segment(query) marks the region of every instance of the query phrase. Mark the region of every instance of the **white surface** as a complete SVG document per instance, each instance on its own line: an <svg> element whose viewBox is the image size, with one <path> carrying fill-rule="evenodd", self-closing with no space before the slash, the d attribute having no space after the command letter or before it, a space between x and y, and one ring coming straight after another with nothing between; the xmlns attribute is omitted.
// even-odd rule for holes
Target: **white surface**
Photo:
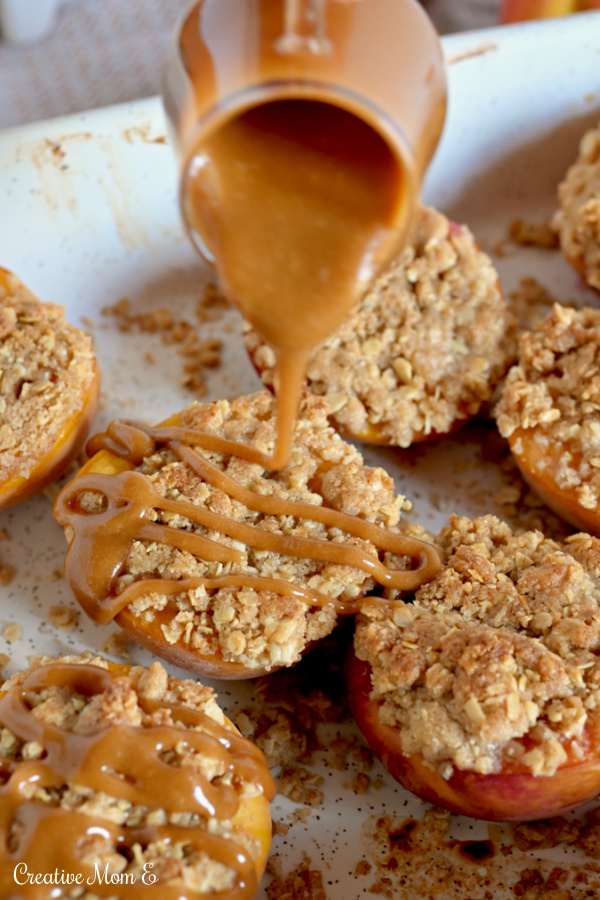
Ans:
<svg viewBox="0 0 600 900"><path fill-rule="evenodd" d="M73 322L92 321L103 378L103 404L97 427L118 415L158 421L191 399L178 385L180 363L174 351L152 366L143 357L148 349L158 358L159 339L120 333L100 309L127 295L136 310L168 304L178 315L191 317L206 274L181 231L176 205L175 170L170 148L159 140L166 132L158 99L0 132L0 264L14 271L42 298L64 303ZM451 102L447 130L427 181L426 199L472 227L482 246L490 251L506 234L508 223L518 217L533 221L545 218L554 207L556 183L575 154L578 138L587 125L599 118L600 17L592 16L447 37ZM53 523L48 499L40 496L15 509L0 513L0 525L10 536L0 546L0 561L16 566L14 582L0 590L0 632L11 622L20 623L23 639L12 646L0 635L0 651L12 655L11 672L33 653L100 649L111 629L98 628L80 616L78 629L70 633L54 629L45 622L50 605L73 604L63 580L53 575L62 566L65 544L61 529ZM306 820L291 825L288 835L275 837L273 848L281 856L286 872L307 854L323 869L327 897L347 900L367 896L372 878L355 878L352 873L364 850L364 820L381 812L421 816L424 807L385 776L383 788L357 796L347 787L353 773L325 770L325 803ZM464 439L444 442L413 454L369 450L367 456L394 472L401 489L416 502L414 518L434 527L444 524L449 509L475 514L493 509L493 495L502 482L492 463L481 463L480 447ZM509 291L522 275L536 275L558 299L596 304L558 254L514 247L509 255L496 259L504 288ZM234 313L235 330L228 334L225 366L211 377L211 397L238 395L259 385L240 345ZM487 839L487 824L454 819L453 834ZM508 868L491 885L495 900L511 897L516 874ZM575 859L555 852L526 860L546 873L557 863ZM224 705L233 706L252 686L217 686ZM274 807L275 818L290 823L295 806L279 798ZM394 900L413 900L414 895L395 885ZM443 895L443 900L471 900L476 894ZM572 887L574 900L584 900L586 886ZM148 653L134 651L135 660L148 661ZM474 499L473 480L479 485L479 497Z"/></svg>

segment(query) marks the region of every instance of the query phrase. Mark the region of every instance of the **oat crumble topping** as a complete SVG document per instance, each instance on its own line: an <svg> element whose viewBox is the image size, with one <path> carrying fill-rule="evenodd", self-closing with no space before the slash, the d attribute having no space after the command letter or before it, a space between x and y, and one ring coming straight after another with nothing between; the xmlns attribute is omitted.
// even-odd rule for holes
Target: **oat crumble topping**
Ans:
<svg viewBox="0 0 600 900"><path fill-rule="evenodd" d="M70 422L83 408L85 398L95 379L95 360L90 337L66 321L63 308L54 304L41 302L11 273L0 270L0 447L0 471L3 479L27 477L36 463L49 453Z"/></svg>
<svg viewBox="0 0 600 900"><path fill-rule="evenodd" d="M558 189L559 207L553 218L552 225L558 233L562 251L573 264L591 287L600 290L600 124L585 133L580 142L576 160L568 170Z"/></svg>
<svg viewBox="0 0 600 900"><path fill-rule="evenodd" d="M416 593L414 602L389 611L373 607L364 609L358 620L355 641L356 654L372 666L373 697L382 701L381 721L399 727L403 752L420 754L445 777L450 777L453 766L487 775L513 759L536 775L551 775L568 759L564 742L571 742L570 754L584 753L582 738L587 722L598 719L600 704L600 540L585 534L571 535L563 544L546 538L539 532L514 532L496 517L486 516L473 520L453 515L438 539L445 563L443 573ZM520 740L525 734L533 743L528 750Z"/></svg>
<svg viewBox="0 0 600 900"><path fill-rule="evenodd" d="M576 309L555 304L552 312L542 319L535 330L523 332L520 336L518 364L509 371L495 413L500 434L509 439L516 429L536 429L535 439L544 447L561 447L562 451L555 477L558 486L573 489L581 506L594 510L600 496L600 310L590 308ZM512 450L519 454L518 440Z"/></svg>
<svg viewBox="0 0 600 900"><path fill-rule="evenodd" d="M477 414L515 356L513 317L499 289L497 273L488 257L478 249L467 227L457 227L436 210L424 208L412 239L390 268L379 279L342 326L311 356L307 371L308 389L325 397L332 410L331 421L345 434L406 447L425 436L448 433L461 422ZM273 386L275 354L250 327L246 326L246 346L265 384Z"/></svg>
<svg viewBox="0 0 600 900"><path fill-rule="evenodd" d="M175 724L169 704L181 705L208 715L222 726L225 720L212 689L191 680L180 680L168 674L160 663L154 662L149 667L135 666L118 675L103 692L90 696L79 693L71 687L53 686L29 693L26 698L34 717L74 734L93 735L102 732L110 725L129 725L140 729ZM131 847L116 846L111 838L98 834L94 836L87 835L81 844L82 860L112 874L140 876L145 863L151 862L159 881L166 885L181 881L187 889L203 893L230 889L236 874L220 861L183 843L158 840L142 846L138 843ZM203 829L228 839L232 838L248 852L253 854L255 838L226 821L213 817L204 818L196 812L172 812L159 808L143 807L123 798L116 798L85 785L71 783L49 789L28 782L24 787L24 800L55 807L61 807L126 827L140 828L166 824L180 825L191 830ZM200 755L182 740L164 759L169 765L190 767L216 787L220 784L230 784L233 777L225 761ZM36 741L24 743L7 728L0 725L0 758L15 761L40 758L45 749ZM67 663L109 668L105 659L91 655L83 656L37 657L32 660L30 671L51 663ZM241 797L255 797L261 790L258 786L245 782L237 786ZM4 690L23 682L29 672L19 672L3 684ZM145 698L159 704L152 712L145 711L141 703ZM202 730L201 726L188 726L179 721L177 726L182 729ZM67 896L80 896L80 889L75 888ZM84 896L97 900L92 890Z"/></svg>

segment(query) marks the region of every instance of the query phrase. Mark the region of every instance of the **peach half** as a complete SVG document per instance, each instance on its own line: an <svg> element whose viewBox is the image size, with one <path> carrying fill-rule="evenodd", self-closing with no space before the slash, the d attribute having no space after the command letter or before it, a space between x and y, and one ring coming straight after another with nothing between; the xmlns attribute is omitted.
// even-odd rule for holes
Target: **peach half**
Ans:
<svg viewBox="0 0 600 900"><path fill-rule="evenodd" d="M536 776L523 766L513 761L504 761L497 773L483 774L455 769L447 780L425 762L420 754L407 755L403 753L399 730L381 722L379 715L380 702L371 698L370 666L350 651L346 663L346 683L350 707L359 728L372 751L394 778L407 789L424 800L447 809L456 814L492 821L529 821L561 814L593 799L600 793L600 715L586 726L585 754L576 756L569 742L564 743L567 759L551 776Z"/></svg>

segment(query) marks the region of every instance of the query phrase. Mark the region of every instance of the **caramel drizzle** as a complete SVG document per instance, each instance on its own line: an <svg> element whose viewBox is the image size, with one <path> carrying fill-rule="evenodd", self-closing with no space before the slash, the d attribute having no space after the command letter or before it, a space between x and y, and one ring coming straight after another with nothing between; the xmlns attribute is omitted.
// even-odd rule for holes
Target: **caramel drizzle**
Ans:
<svg viewBox="0 0 600 900"><path fill-rule="evenodd" d="M241 735L220 725L204 713L177 704L155 703L139 697L140 708L149 714L160 706L170 709L176 724L144 727L109 725L94 735L77 734L33 716L27 701L28 694L53 686L66 687L88 697L105 692L117 675L93 665L54 664L40 667L28 675L21 686L13 686L0 699L0 723L23 742L37 741L45 748L43 757L35 760L1 760L0 815L0 897L39 900L67 895L58 885L16 884L14 874L17 863L25 863L30 874L72 873L90 880L92 894L114 897L116 888L99 880L93 863L82 862L80 849L84 841L98 836L114 843L117 850L156 842L181 843L197 852L202 852L236 872L233 889L210 895L225 900L249 900L257 888L253 862L236 841L197 828L173 825L137 826L118 825L66 807L53 806L31 797L33 789L61 789L70 783L151 809L160 807L168 813L193 812L203 819L231 820L240 808L236 785L243 781L260 785L268 801L274 797L275 787L261 752ZM214 786L192 766L171 766L161 757L182 744L189 752L219 761L231 776L232 785ZM170 900L189 900L206 895L159 882L148 886L138 877L135 883L121 882L118 889L119 897L156 896Z"/></svg>
<svg viewBox="0 0 600 900"><path fill-rule="evenodd" d="M234 573L211 578L200 576L183 579L146 579L134 582L117 595L116 582L132 545L137 540L155 541L184 550L205 561L245 565L247 553L200 535L148 521L147 511L156 509L181 515L211 531L216 531L250 547L296 558L317 560L337 565L350 566L367 573L383 586L407 593L436 575L440 567L439 556L434 546L418 539L391 533L377 525L330 508L263 495L247 489L193 449L194 445L227 455L245 456L246 447L220 437L176 426L151 427L119 420L112 423L105 434L95 436L87 447L92 453L105 449L135 467L160 446L166 447L199 477L256 513L312 520L359 538L381 550L416 559L416 566L408 570L391 569L365 550L354 545L273 533L231 519L184 500L160 497L148 477L130 468L111 475L92 472L81 474L62 490L55 504L55 517L60 524L71 529L73 535L65 560L65 572L79 603L96 622L105 624L141 595L155 592L166 595L178 594L202 586L209 590L227 586L249 587L295 597L311 605L327 606L344 615L357 613L361 601L345 602L281 579ZM94 491L105 499L102 510L90 513L81 507L81 494Z"/></svg>

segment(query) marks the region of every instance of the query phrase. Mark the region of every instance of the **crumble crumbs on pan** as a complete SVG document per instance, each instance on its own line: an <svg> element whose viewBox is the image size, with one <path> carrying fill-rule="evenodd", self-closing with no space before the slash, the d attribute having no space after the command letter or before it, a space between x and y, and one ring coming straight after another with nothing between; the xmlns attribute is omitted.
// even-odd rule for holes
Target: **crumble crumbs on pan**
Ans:
<svg viewBox="0 0 600 900"><path fill-rule="evenodd" d="M551 222L544 222L532 223L517 219L511 223L509 231L510 237L513 242L523 246L529 246L544 249L556 249L559 245L558 235Z"/></svg>
<svg viewBox="0 0 600 900"><path fill-rule="evenodd" d="M24 787L24 802L44 808L61 807L82 815L82 860L112 874L140 876L146 863L152 863L152 871L163 886L185 883L186 889L205 894L231 888L236 873L224 863L179 838L175 841L159 839L127 846L128 828L137 836L143 828L170 824L187 829L194 836L199 830L228 839L233 838L247 852L255 854L256 839L227 820L189 810L170 811L157 806L145 807L120 795L116 797L85 784L85 773L79 783L68 782L48 789L28 782ZM204 725L187 725L172 714L172 705L178 705L201 712L223 726L225 720L212 689L191 680L181 680L169 675L159 662L154 662L149 667L135 666L117 674L102 692L88 695L69 686L51 685L27 693L27 702L34 718L75 735L105 734L111 726L131 726L140 730L176 724L183 731L204 731ZM217 791L221 785L231 785L235 776L226 758L198 753L183 739L161 756L162 763L175 768L185 767L199 779L205 779ZM41 758L45 748L37 741L24 742L7 727L0 725L0 758L16 761ZM86 656L36 657L32 661L29 672L41 666L63 663L108 668L106 660L90 654ZM118 843L98 826L95 837L88 832L89 815L99 826L103 821L121 826L125 840ZM261 787L241 778L234 788L242 799L257 796ZM29 673L19 672L2 685L4 690L22 683ZM152 702L151 708L144 708L144 700ZM77 888L67 896L78 896ZM93 891L85 895L95 900Z"/></svg>
<svg viewBox="0 0 600 900"><path fill-rule="evenodd" d="M0 368L2 372L0 395L0 470L2 480L28 476L35 464L50 452L73 418L82 412L86 397L96 378L94 354L90 337L66 321L63 308L54 304L41 302L11 273L0 269Z"/></svg>
<svg viewBox="0 0 600 900"><path fill-rule="evenodd" d="M21 628L17 623L10 623L4 628L3 633L3 637L10 643L16 643L20 641L22 637Z"/></svg>
<svg viewBox="0 0 600 900"><path fill-rule="evenodd" d="M495 413L499 432L508 439L516 429L535 429L535 439L542 448L559 446L562 450L557 470L552 476L559 487L573 489L581 506L587 509L595 509L600 495L600 455L598 450L600 434L600 310L588 308L578 310L556 304L550 314L542 319L534 331L523 332L520 337L519 362L508 373ZM520 451L520 442L518 436L512 449L518 457Z"/></svg>
<svg viewBox="0 0 600 900"><path fill-rule="evenodd" d="M563 742L572 738L571 752L576 754L587 721L597 718L600 705L600 663L596 654L600 641L600 539L577 533L562 543L546 539L540 532L516 533L492 515L473 520L453 515L438 540L445 563L442 574L416 592L414 603L387 610L369 606L359 615L355 643L356 654L372 666L373 696L383 702L379 713L385 724L398 727L404 754L419 753L446 778L455 767L484 774L495 772L504 761L515 760L536 775L550 775L568 759ZM535 744L528 750L519 739L525 735Z"/></svg>
<svg viewBox="0 0 600 900"><path fill-rule="evenodd" d="M383 814L370 815L364 822L360 849L366 855L355 865L354 874L365 895L378 895L390 900L413 900L417 897L438 900L492 900L499 894L525 900L596 900L600 886L600 869L589 856L585 862L572 861L557 865L550 855L536 852L555 847L564 839L558 836L564 829L553 820L530 824L549 835L556 831L557 838L538 843L531 841L526 847L519 836L522 826L511 827L491 823L469 838L463 827L460 840L451 836L452 816L444 810L429 807L419 819ZM571 848L583 849L580 842L572 842Z"/></svg>
<svg viewBox="0 0 600 900"><path fill-rule="evenodd" d="M143 332L153 334L160 333L164 345L176 344L182 361L182 372L179 383L197 396L203 396L207 390L205 375L205 369L218 368L221 364L222 340L211 337L202 337L199 329L187 320L176 319L169 308L160 308L153 311L139 314L132 313L128 298L123 298L113 305L105 307L102 311L104 315L113 315L118 319L120 331L127 332L135 328ZM228 307L228 303L213 284L208 284L196 308L196 314L201 325L215 320L223 308Z"/></svg>
<svg viewBox="0 0 600 900"><path fill-rule="evenodd" d="M515 356L513 317L499 289L497 273L488 257L478 249L468 228L456 226L436 210L425 208L409 244L364 297L339 330L311 355L307 369L308 388L315 394L324 395L332 410L331 421L344 433L369 440L373 439L404 447L427 436L449 432L461 422L477 414L483 404L489 401L496 385ZM273 386L275 353L246 325L246 346L265 384Z"/></svg>
<svg viewBox="0 0 600 900"><path fill-rule="evenodd" d="M270 884L266 886L266 893L269 900L328 900L323 884L323 876L320 870L311 868L311 861L306 855L304 861L285 877L279 875L280 869L278 857L270 859L267 865L267 871L275 876Z"/></svg>
<svg viewBox="0 0 600 900"><path fill-rule="evenodd" d="M261 590L259 579L256 587L196 587L171 596L147 593L134 600L127 609L144 622L150 621L161 611L161 629L168 644L181 641L205 656L218 655L251 668L290 665L298 661L307 645L328 635L337 623L336 611L328 606L312 606L295 597ZM340 438L329 425L324 399L308 394L303 397L290 462L277 473L240 459L196 448L241 485L261 494L330 507L378 524L396 534L404 498L395 495L393 480L383 469L366 467L358 450ZM369 592L375 584L371 576L354 568L311 559L294 558L248 547L246 563L206 562L167 544L136 540L117 579L119 592L134 581L155 578L181 579L190 576L214 576L238 573L283 579L335 598L353 601ZM377 558L377 549L368 542L311 520L262 514L249 509L199 477L167 448L160 448L139 466L161 496L180 497L230 518L275 533L355 545ZM267 390L254 395L187 407L181 415L180 425L251 445L272 454L276 433L275 400ZM148 516L171 527L203 533L204 528L175 513L150 510ZM240 546L231 537L210 531L211 538L232 546ZM90 504L98 503L97 497L90 495ZM401 567L403 560L395 560L393 564Z"/></svg>
<svg viewBox="0 0 600 900"><path fill-rule="evenodd" d="M78 612L70 607L62 605L52 605L48 611L48 622L55 627L67 630L72 630L76 627L79 615Z"/></svg>
<svg viewBox="0 0 600 900"><path fill-rule="evenodd" d="M559 207L553 218L552 226L558 232L561 248L564 254L591 287L600 290L600 125L586 132L580 140L577 159L568 170L558 189Z"/></svg>
<svg viewBox="0 0 600 900"><path fill-rule="evenodd" d="M118 632L111 635L103 642L102 647L103 652L115 657L125 660L129 660L131 656L130 648L133 643L127 634Z"/></svg>

